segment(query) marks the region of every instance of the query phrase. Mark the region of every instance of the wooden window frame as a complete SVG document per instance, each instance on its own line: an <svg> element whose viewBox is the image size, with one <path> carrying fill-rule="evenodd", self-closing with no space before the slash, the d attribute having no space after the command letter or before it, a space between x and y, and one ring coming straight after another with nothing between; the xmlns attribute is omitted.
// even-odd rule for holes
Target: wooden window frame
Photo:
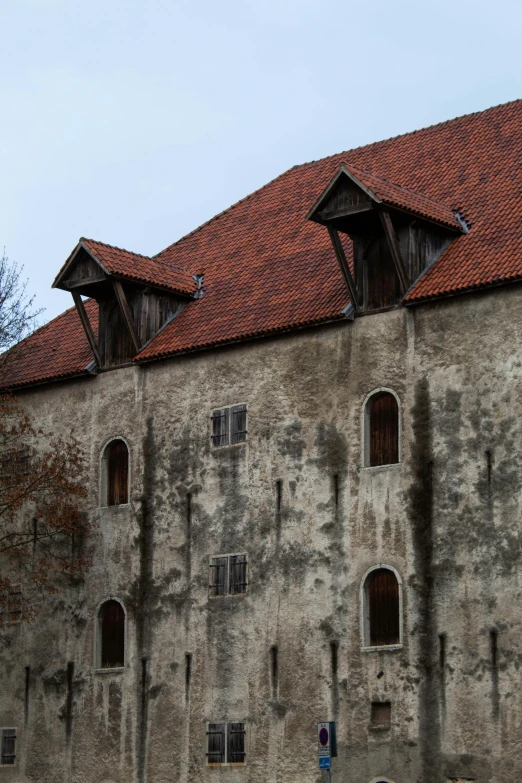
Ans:
<svg viewBox="0 0 522 783"><path fill-rule="evenodd" d="M362 443L361 456L361 468L365 470L377 471L391 469L402 463L402 408L399 396L392 388L386 387L377 387L367 394L363 402L361 413L361 439ZM383 393L388 393L394 396L397 403L398 413L398 462L374 466L370 465L370 407L369 403L374 396Z"/></svg>
<svg viewBox="0 0 522 783"><path fill-rule="evenodd" d="M206 721L206 762L208 767L242 767L246 766L247 746L247 732L245 720L222 720L218 721ZM220 762L208 761L209 755L218 755L209 751L209 735L211 731L210 726L224 726L224 731L222 735L224 738L224 747L222 755L225 759ZM242 753L243 757L243 762L233 761L229 761L229 743L231 726L239 724L243 726L242 732L243 736L243 749Z"/></svg>
<svg viewBox="0 0 522 783"><path fill-rule="evenodd" d="M210 438L212 450L232 446L240 446L247 442L248 438L248 403L234 403L236 404L213 408L210 417ZM234 431L233 427L234 423L234 416L243 412L245 415L244 429ZM215 435L213 423L215 419L225 417L225 432ZM216 438L223 438L222 442L216 443ZM239 439L238 436L244 436Z"/></svg>
<svg viewBox="0 0 522 783"><path fill-rule="evenodd" d="M404 604L403 601L403 583L399 573L393 566L385 563L378 563L367 570L362 578L360 586L360 633L361 651L366 652L379 651L377 652L389 651L391 652L403 649ZM399 642L387 645L370 645L370 625L368 591L367 587L369 577L373 572L381 569L388 570L394 573L397 580L398 588L399 612Z"/></svg>
<svg viewBox="0 0 522 783"><path fill-rule="evenodd" d="M94 671L101 674L123 672L127 666L128 652L128 617L124 603L118 596L109 596L101 601L96 607L94 619L95 626L94 641ZM100 611L103 605L109 601L115 601L121 606L124 616L124 636L123 640L124 658L123 666L117 667L104 667L101 665L102 661L102 632L100 619Z"/></svg>
<svg viewBox="0 0 522 783"><path fill-rule="evenodd" d="M18 731L16 727L0 727L0 767L12 768L17 766L17 751ZM4 762L4 741L7 737L6 732L11 732L10 737L14 738L14 754L8 754L13 756L13 763L8 763Z"/></svg>
<svg viewBox="0 0 522 783"><path fill-rule="evenodd" d="M130 505L131 483L131 451L128 441L122 435L115 435L105 442L101 450L100 461L100 508L125 508ZM122 441L125 445L127 449L127 455L128 459L127 466L127 503L108 505L108 498L109 488L108 483L109 475L109 460L108 447L115 441Z"/></svg>
<svg viewBox="0 0 522 783"><path fill-rule="evenodd" d="M243 552L230 553L214 555L209 558L209 598L213 599L242 596L246 595L248 591L249 577L249 563L247 553ZM244 590L240 592L232 592L231 575L231 558L245 557L245 579L244 586ZM218 560L226 560L224 587L224 592L215 594L211 591L214 586L212 580L212 569L219 565L214 562Z"/></svg>

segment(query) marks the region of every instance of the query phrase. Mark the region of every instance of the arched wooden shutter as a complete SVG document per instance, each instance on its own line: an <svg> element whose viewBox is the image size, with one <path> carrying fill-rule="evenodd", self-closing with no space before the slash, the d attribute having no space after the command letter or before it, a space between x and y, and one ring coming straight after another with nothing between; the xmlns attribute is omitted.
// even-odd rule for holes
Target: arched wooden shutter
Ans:
<svg viewBox="0 0 522 783"><path fill-rule="evenodd" d="M126 444L120 440L116 440L109 444L108 465L108 494L107 503L109 506L128 503L128 450Z"/></svg>
<svg viewBox="0 0 522 783"><path fill-rule="evenodd" d="M399 459L398 454L399 416L396 398L391 393L383 392L376 395L369 400L369 462L370 466L375 466L398 463Z"/></svg>
<svg viewBox="0 0 522 783"><path fill-rule="evenodd" d="M395 644L400 643L400 622L399 587L397 579L394 573L388 569L379 569L372 572L368 578L367 594L369 617L370 646L377 646Z"/></svg>
<svg viewBox="0 0 522 783"><path fill-rule="evenodd" d="M123 608L119 602L114 600L108 600L100 608L101 659L100 663L102 668L115 668L124 666L125 658L125 616Z"/></svg>

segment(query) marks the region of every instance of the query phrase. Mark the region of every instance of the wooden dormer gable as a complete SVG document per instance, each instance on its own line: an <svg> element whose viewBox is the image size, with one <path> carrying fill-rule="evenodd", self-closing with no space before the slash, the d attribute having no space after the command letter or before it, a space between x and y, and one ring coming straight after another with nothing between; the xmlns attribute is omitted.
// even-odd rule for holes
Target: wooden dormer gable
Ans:
<svg viewBox="0 0 522 783"><path fill-rule="evenodd" d="M99 368L105 369L129 363L151 339L193 299L201 295L196 280L183 270L178 270L150 259L89 240L81 240L52 284L54 288L70 291L97 364ZM82 297L88 297L98 302L98 325L91 324Z"/></svg>
<svg viewBox="0 0 522 783"><path fill-rule="evenodd" d="M365 312L378 310L398 305L414 282L444 251L453 240L467 230L464 221L448 207L410 189L400 186L374 174L354 166L341 165L338 171L309 212L306 218L327 227L336 257L344 277L354 311Z"/></svg>

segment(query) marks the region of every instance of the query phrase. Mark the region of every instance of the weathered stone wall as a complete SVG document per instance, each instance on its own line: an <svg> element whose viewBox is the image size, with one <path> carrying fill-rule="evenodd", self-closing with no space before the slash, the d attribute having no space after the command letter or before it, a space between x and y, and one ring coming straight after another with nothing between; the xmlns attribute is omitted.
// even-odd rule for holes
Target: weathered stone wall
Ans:
<svg viewBox="0 0 522 783"><path fill-rule="evenodd" d="M0 635L0 725L18 727L17 768L0 768L1 780L47 783L161 783L226 780L256 783L311 783L325 776L317 770L316 721L337 720L339 756L333 763L333 780L357 783L386 779L401 783L465 780L505 782L522 773L521 640L521 552L520 513L522 428L518 416L522 391L521 323L522 289L514 287L425 306L372 315L347 323L35 389L23 394L23 402L44 428L80 432L90 458L90 515L100 524L95 566L83 584L68 585L45 606L34 624L10 627ZM364 573L379 562L395 567L403 583L403 647L393 650L361 652L360 587ZM401 402L401 464L376 468L362 468L362 407L367 394L380 386L394 389ZM95 618L99 603L112 595L122 600L127 613L127 662L122 672L95 671ZM128 506L100 508L100 458L105 443L114 436L124 436L131 449L131 501ZM246 721L246 767L206 767L206 721ZM208 597L208 558L227 552L247 552L249 565L248 595L212 599ZM248 443L217 449L210 448L211 409L239 402L248 402ZM368 726L373 701L392 701L392 724L387 731ZM270 647L278 645L278 684L271 680ZM491 663L490 631L498 631L497 665ZM277 482L282 482L281 508L277 507ZM191 677L187 683L187 655L191 655Z"/></svg>

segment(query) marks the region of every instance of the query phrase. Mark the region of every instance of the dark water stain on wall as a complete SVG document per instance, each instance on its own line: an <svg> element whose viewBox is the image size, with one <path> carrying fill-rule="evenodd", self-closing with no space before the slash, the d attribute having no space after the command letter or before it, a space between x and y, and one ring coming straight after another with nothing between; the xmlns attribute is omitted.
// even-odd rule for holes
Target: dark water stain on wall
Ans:
<svg viewBox="0 0 522 783"><path fill-rule="evenodd" d="M135 592L135 606L136 658L141 664L136 673L137 683L136 691L137 699L137 712L136 763L138 783L145 783L147 778L146 769L147 763L146 759L148 728L148 679L148 661L151 655L153 630L150 620L152 605L154 599L153 584L154 528L153 521L154 499L154 477L155 443L152 417L147 419L147 429L143 444L143 492L139 517L139 531L138 542L139 554L139 572Z"/></svg>
<svg viewBox="0 0 522 783"><path fill-rule="evenodd" d="M416 383L415 402L411 412L413 437L411 449L412 481L407 494L408 511L412 532L415 568L414 588L418 604L417 623L419 657L418 664L420 678L418 694L419 706L419 745L422 783L439 783L441 779L441 733L439 695L440 680L437 676L438 658L438 636L435 624L433 556L434 552L433 493L433 457L432 450L430 396L428 381L425 377Z"/></svg>

